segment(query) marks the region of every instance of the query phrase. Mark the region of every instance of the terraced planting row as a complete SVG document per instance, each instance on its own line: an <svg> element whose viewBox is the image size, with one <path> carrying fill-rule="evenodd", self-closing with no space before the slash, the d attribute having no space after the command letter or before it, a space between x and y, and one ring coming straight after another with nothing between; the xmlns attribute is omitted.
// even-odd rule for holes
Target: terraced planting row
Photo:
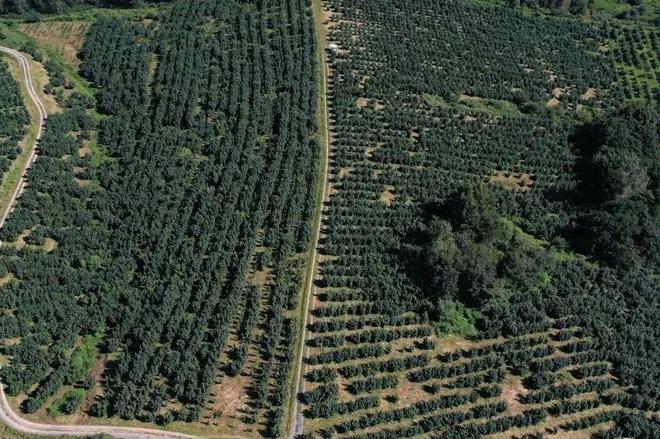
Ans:
<svg viewBox="0 0 660 439"><path fill-rule="evenodd" d="M618 80L621 84L625 98L630 99L639 99L657 103L660 99L659 93L660 87L660 32L657 27L649 26L639 23L633 24L609 24L605 26L611 41L611 46L607 49L612 52L612 57L618 68Z"/></svg>
<svg viewBox="0 0 660 439"><path fill-rule="evenodd" d="M434 432L456 438L464 434L500 435L512 429L529 435L601 427L625 413L619 403L628 396L611 374L611 366L578 327L567 327L568 321L548 322L548 330L506 339L487 339L471 341L456 337L440 339L434 336L427 322L403 315L391 325L381 325L378 330L392 335L389 340L376 344L353 339L354 331L343 329L322 332L314 331L306 375L311 386L300 398L304 403L310 437L351 437L372 438L413 437ZM365 321L386 321L392 318L382 314L342 318L346 326ZM345 347L318 347L318 337L332 337ZM376 353L375 357L357 358L346 353L361 351ZM322 302L317 310L332 306L332 302ZM320 327L326 319L315 321L315 328Z"/></svg>
<svg viewBox="0 0 660 439"><path fill-rule="evenodd" d="M598 49L608 38L595 26L546 16L530 17L511 9L460 1L331 0L324 2L324 21L329 33L330 90L332 143L330 200L325 210L320 273L309 328L311 335L305 367L307 386L299 398L304 405L306 435L310 437L368 438L423 437L560 437L574 430L577 437L616 435L628 422L636 392L620 385L606 349L573 313L563 295L587 290L582 259L559 252L546 241L532 237L520 229L548 238L575 214L556 196L579 186L575 168L578 152L573 144L577 118L584 112L601 112L620 96L615 68L606 51ZM529 284L497 285L505 299L470 297L463 306L428 294L431 276L420 278L428 262L417 250L420 240L433 226L433 217L452 214L442 211L448 198L466 183L485 183L496 200L497 208L512 219L502 220L510 240L524 252L551 251L558 266ZM555 286L553 276L572 293ZM457 256L443 267L449 271ZM522 263L513 257L506 263Z"/></svg>

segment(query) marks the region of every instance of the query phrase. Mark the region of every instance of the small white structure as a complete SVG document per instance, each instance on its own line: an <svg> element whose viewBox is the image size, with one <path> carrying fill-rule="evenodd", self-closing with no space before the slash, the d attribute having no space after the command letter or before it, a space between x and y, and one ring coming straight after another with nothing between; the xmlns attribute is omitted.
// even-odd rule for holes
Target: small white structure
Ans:
<svg viewBox="0 0 660 439"><path fill-rule="evenodd" d="M329 45L329 49L332 53L336 55L339 49L338 45L335 43L330 43Z"/></svg>

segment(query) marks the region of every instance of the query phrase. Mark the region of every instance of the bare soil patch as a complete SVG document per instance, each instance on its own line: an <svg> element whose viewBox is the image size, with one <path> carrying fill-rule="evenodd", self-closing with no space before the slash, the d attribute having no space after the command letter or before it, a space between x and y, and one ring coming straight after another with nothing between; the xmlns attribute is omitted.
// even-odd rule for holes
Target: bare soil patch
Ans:
<svg viewBox="0 0 660 439"><path fill-rule="evenodd" d="M552 92L553 96L554 97L558 99L560 98L567 93L567 92L566 88L556 87L555 87Z"/></svg>
<svg viewBox="0 0 660 439"><path fill-rule="evenodd" d="M47 21L45 22L20 24L19 30L36 40L41 45L51 48L60 54L66 62L78 67L81 62L77 55L84 42L89 23L82 21L66 21L62 22L54 21Z"/></svg>
<svg viewBox="0 0 660 439"><path fill-rule="evenodd" d="M53 251L57 248L58 244L54 239L50 238L45 238L43 246L43 250L49 253Z"/></svg>
<svg viewBox="0 0 660 439"><path fill-rule="evenodd" d="M519 397L525 395L529 392L523 385L521 377L512 375L508 375L505 380L502 387L502 399L507 404L508 412L514 415L522 413L526 407L519 401Z"/></svg>
<svg viewBox="0 0 660 439"><path fill-rule="evenodd" d="M0 287L2 287L6 285L14 279L15 277L13 273L8 273L6 274L0 278Z"/></svg>
<svg viewBox="0 0 660 439"><path fill-rule="evenodd" d="M380 197L380 201L387 206L390 206L396 197L395 192L394 194L395 188L395 187L391 185L385 185L385 190L381 193Z"/></svg>
<svg viewBox="0 0 660 439"><path fill-rule="evenodd" d="M491 178L489 182L499 184L507 188L516 192L527 192L532 190L535 184L535 180L534 176L526 173L516 174L503 171L498 171Z"/></svg>
<svg viewBox="0 0 660 439"><path fill-rule="evenodd" d="M91 180L87 180L81 179L74 177L75 182L79 187L84 188L90 185L91 184Z"/></svg>
<svg viewBox="0 0 660 439"><path fill-rule="evenodd" d="M451 352L459 350L466 350L471 348L475 346L475 343L468 340L462 337L450 335L442 337L437 340L437 352L442 353Z"/></svg>
<svg viewBox="0 0 660 439"><path fill-rule="evenodd" d="M245 392L249 379L241 375L234 377L225 376L220 384L214 386L215 400L212 406L212 417L214 417L213 423L229 426L236 427L236 423L241 422L239 418L244 414L241 412L248 411L248 397Z"/></svg>
<svg viewBox="0 0 660 439"><path fill-rule="evenodd" d="M257 271L254 273L253 282L256 285L261 287L265 287L271 280L272 279L271 270L267 268L264 269L260 271Z"/></svg>
<svg viewBox="0 0 660 439"><path fill-rule="evenodd" d="M359 108L365 108L369 104L369 100L368 99L363 97L359 97L356 101L356 106Z"/></svg>
<svg viewBox="0 0 660 439"><path fill-rule="evenodd" d="M338 178L341 179L345 179L350 173L353 169L352 167L344 167L339 169Z"/></svg>
<svg viewBox="0 0 660 439"><path fill-rule="evenodd" d="M92 151L90 147L87 145L86 145L79 149L78 153L78 157L81 158L87 157L92 155Z"/></svg>
<svg viewBox="0 0 660 439"><path fill-rule="evenodd" d="M595 88L589 87L580 97L581 100L588 101L592 100L597 98L598 96L597 90Z"/></svg>
<svg viewBox="0 0 660 439"><path fill-rule="evenodd" d="M546 106L549 108L555 108L559 106L561 102L559 99L552 97L554 98L552 98L546 102Z"/></svg>

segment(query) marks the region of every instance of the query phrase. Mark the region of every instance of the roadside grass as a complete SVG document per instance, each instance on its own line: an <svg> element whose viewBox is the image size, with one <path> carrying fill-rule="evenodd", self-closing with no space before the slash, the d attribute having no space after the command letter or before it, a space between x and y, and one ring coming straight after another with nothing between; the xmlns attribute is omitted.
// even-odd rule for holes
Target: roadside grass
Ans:
<svg viewBox="0 0 660 439"><path fill-rule="evenodd" d="M28 161L32 147L36 139L38 132L38 124L35 122L39 120L38 110L30 98L27 90L19 64L14 58L8 55L2 55L8 62L9 68L15 80L18 82L21 96L30 115L31 122L29 126L26 134L20 143L20 153L12 163L10 169L3 175L0 187L0 212L2 213L9 208L9 204L16 187L20 183L25 166Z"/></svg>
<svg viewBox="0 0 660 439"><path fill-rule="evenodd" d="M327 105L325 49L327 44L326 33L322 20L322 4L320 0L312 0L312 10L314 18L317 58L317 106L318 136L322 150L320 156L318 173L321 177L317 179L315 188L316 196L316 208L312 219L313 235L310 239L310 245L309 256L306 261L305 268L305 280L302 285L298 308L296 312L299 323L295 340L295 364L292 368L289 380L290 384L287 399L282 406L290 408L285 412L283 423L287 436L296 421L297 414L294 409L297 396L296 391L297 385L296 380L299 369L304 365L298 362L299 352L305 349L304 328L310 302L314 293L312 291L307 298L307 292L313 290L312 284L315 278L315 269L319 265L311 263L316 251L315 247L315 236L317 227L322 218L322 211L325 195L323 190L327 177L325 173L327 158L330 146L328 142L329 137L325 109Z"/></svg>

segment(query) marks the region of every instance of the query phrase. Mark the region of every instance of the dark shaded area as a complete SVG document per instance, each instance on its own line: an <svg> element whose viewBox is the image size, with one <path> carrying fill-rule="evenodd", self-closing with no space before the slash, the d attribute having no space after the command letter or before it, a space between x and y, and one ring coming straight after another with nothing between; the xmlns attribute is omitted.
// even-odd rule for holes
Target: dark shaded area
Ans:
<svg viewBox="0 0 660 439"><path fill-rule="evenodd" d="M69 8L86 6L93 7L119 7L123 8L144 6L150 4L170 2L172 0L0 0L0 13L5 14L21 14L29 11L43 13L60 13Z"/></svg>

